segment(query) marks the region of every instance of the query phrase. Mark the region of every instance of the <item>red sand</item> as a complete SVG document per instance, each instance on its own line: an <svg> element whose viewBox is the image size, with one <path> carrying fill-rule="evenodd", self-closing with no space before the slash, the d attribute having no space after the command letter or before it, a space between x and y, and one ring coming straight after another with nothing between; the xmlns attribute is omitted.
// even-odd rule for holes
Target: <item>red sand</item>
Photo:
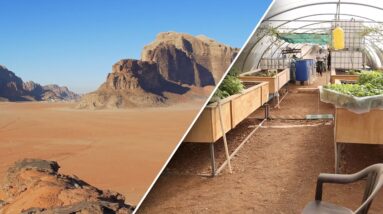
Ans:
<svg viewBox="0 0 383 214"><path fill-rule="evenodd" d="M184 133L197 112L197 107L179 107L124 110L79 110L73 109L74 104L62 103L43 103L29 102L27 103L0 103L0 178L3 177L5 171L10 164L23 158L40 158L58 161L62 168L61 173L75 175L95 186L104 189L110 189L121 193L125 195L128 203L137 204Z"/></svg>

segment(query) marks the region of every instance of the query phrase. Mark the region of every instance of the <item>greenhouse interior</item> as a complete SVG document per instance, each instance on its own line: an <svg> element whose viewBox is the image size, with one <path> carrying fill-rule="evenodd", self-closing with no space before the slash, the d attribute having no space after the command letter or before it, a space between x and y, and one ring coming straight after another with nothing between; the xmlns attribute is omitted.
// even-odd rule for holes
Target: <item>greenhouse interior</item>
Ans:
<svg viewBox="0 0 383 214"><path fill-rule="evenodd" d="M337 27L342 28L344 33L344 48L331 52L332 64L332 69L378 69L382 67L382 62L383 58L382 51L383 46L382 41L382 22L383 2L379 1L308 1L291 1L276 1L265 17L262 22L245 47L235 65L240 72L245 72L255 68L282 68L284 60L293 57L288 53L296 50L300 52L295 56L306 58L313 57L309 54L314 54L322 49L326 55L329 49L333 49L332 42L333 30Z"/></svg>
<svg viewBox="0 0 383 214"><path fill-rule="evenodd" d="M227 174L241 180L246 179L245 174L238 177L233 171L251 168L247 172L271 173L269 178L259 177L255 174L248 178L250 183L254 178L261 187L246 187L244 192L265 192L283 194L280 189L268 186L269 182L281 182L288 187L286 191L291 195L298 191L302 194L292 207L285 208L294 212L304 207L304 213L333 213L331 212L319 212L327 209L349 213L368 213L372 199L382 202L382 194L376 200L378 191L383 184L382 172L383 144L383 72L383 1L339 0L276 0L242 49L229 72L187 136L185 142L209 145L208 169L213 177ZM347 189L337 186L327 200L345 204L350 210L322 203L322 183L351 183L361 179L367 179L367 186L360 184ZM370 208L377 213L381 213L383 208L380 202ZM366 193L361 197L352 190ZM315 202L305 204L315 195ZM262 199L249 195L254 201Z"/></svg>

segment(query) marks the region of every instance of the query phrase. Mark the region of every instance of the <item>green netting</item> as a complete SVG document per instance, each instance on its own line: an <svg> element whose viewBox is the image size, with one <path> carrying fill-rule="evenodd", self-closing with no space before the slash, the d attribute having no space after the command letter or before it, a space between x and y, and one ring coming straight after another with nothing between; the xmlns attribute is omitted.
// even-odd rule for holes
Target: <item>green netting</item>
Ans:
<svg viewBox="0 0 383 214"><path fill-rule="evenodd" d="M306 43L311 44L316 44L323 45L330 44L331 38L331 36L327 34L321 34L303 33L279 33L278 36L278 38L283 40L289 43L294 44L302 44Z"/></svg>

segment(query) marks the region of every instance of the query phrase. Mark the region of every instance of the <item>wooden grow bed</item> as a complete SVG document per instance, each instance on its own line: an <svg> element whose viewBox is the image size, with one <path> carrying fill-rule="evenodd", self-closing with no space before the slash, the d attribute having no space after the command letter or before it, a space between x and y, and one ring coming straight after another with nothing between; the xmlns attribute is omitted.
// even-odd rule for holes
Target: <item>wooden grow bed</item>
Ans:
<svg viewBox="0 0 383 214"><path fill-rule="evenodd" d="M221 101L221 109L223 128L225 134L256 110L268 101L269 91L269 87L267 82L244 81L245 89L239 94L233 95L222 100ZM210 147L211 169L211 176L215 176L228 162L236 153L247 140L243 141L238 147L219 168L218 170L216 169L214 144L219 139L224 136L221 125L218 103L213 103L205 107L205 108L184 140L185 142L198 143L207 143ZM260 127L258 127L250 134L252 134ZM264 111L268 114L268 109Z"/></svg>
<svg viewBox="0 0 383 214"><path fill-rule="evenodd" d="M336 108L335 121L335 168L336 172L339 172L339 164L340 152L342 143L367 144L383 144L383 119L383 110L376 109L371 111L367 113L359 114L354 113L344 108Z"/></svg>
<svg viewBox="0 0 383 214"><path fill-rule="evenodd" d="M284 69L278 69L278 74L272 77L268 77L256 76L254 74L263 70L260 69L254 70L244 73L240 75L240 79L244 81L264 81L269 83L269 93L275 94L285 85L290 81L290 70L291 69L288 68Z"/></svg>
<svg viewBox="0 0 383 214"><path fill-rule="evenodd" d="M344 72L338 71L338 72L334 70L331 70L330 82L333 83L335 83L336 80L345 81L357 81L359 77L359 75L357 74L354 75L348 74Z"/></svg>
<svg viewBox="0 0 383 214"><path fill-rule="evenodd" d="M261 82L247 81L243 84L247 87L239 94L233 95L222 100L221 101L221 105L222 117L224 125L224 129L225 133L233 128L252 113L268 101L269 89L267 82ZM185 139L184 142L203 143L214 143L223 136L222 130L220 125L218 108L217 103L212 103L205 107L205 108Z"/></svg>

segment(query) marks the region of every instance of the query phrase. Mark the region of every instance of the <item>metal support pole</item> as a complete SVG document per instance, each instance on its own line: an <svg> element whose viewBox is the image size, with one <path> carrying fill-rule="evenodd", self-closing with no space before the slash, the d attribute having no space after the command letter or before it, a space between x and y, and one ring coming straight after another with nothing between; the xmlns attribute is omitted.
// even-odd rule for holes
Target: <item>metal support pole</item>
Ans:
<svg viewBox="0 0 383 214"><path fill-rule="evenodd" d="M216 167L215 158L214 143L211 143L209 146L210 150L211 166L211 175L213 178L216 174Z"/></svg>
<svg viewBox="0 0 383 214"><path fill-rule="evenodd" d="M341 143L335 142L335 172L336 174L340 173L340 169L338 168L340 168L341 152Z"/></svg>
<svg viewBox="0 0 383 214"><path fill-rule="evenodd" d="M275 95L277 104L274 106L279 109L280 109L280 95L278 91L275 93Z"/></svg>
<svg viewBox="0 0 383 214"><path fill-rule="evenodd" d="M264 104L265 112L264 119L267 119L265 120L269 119L269 112L270 108L269 104L265 103L267 104Z"/></svg>

